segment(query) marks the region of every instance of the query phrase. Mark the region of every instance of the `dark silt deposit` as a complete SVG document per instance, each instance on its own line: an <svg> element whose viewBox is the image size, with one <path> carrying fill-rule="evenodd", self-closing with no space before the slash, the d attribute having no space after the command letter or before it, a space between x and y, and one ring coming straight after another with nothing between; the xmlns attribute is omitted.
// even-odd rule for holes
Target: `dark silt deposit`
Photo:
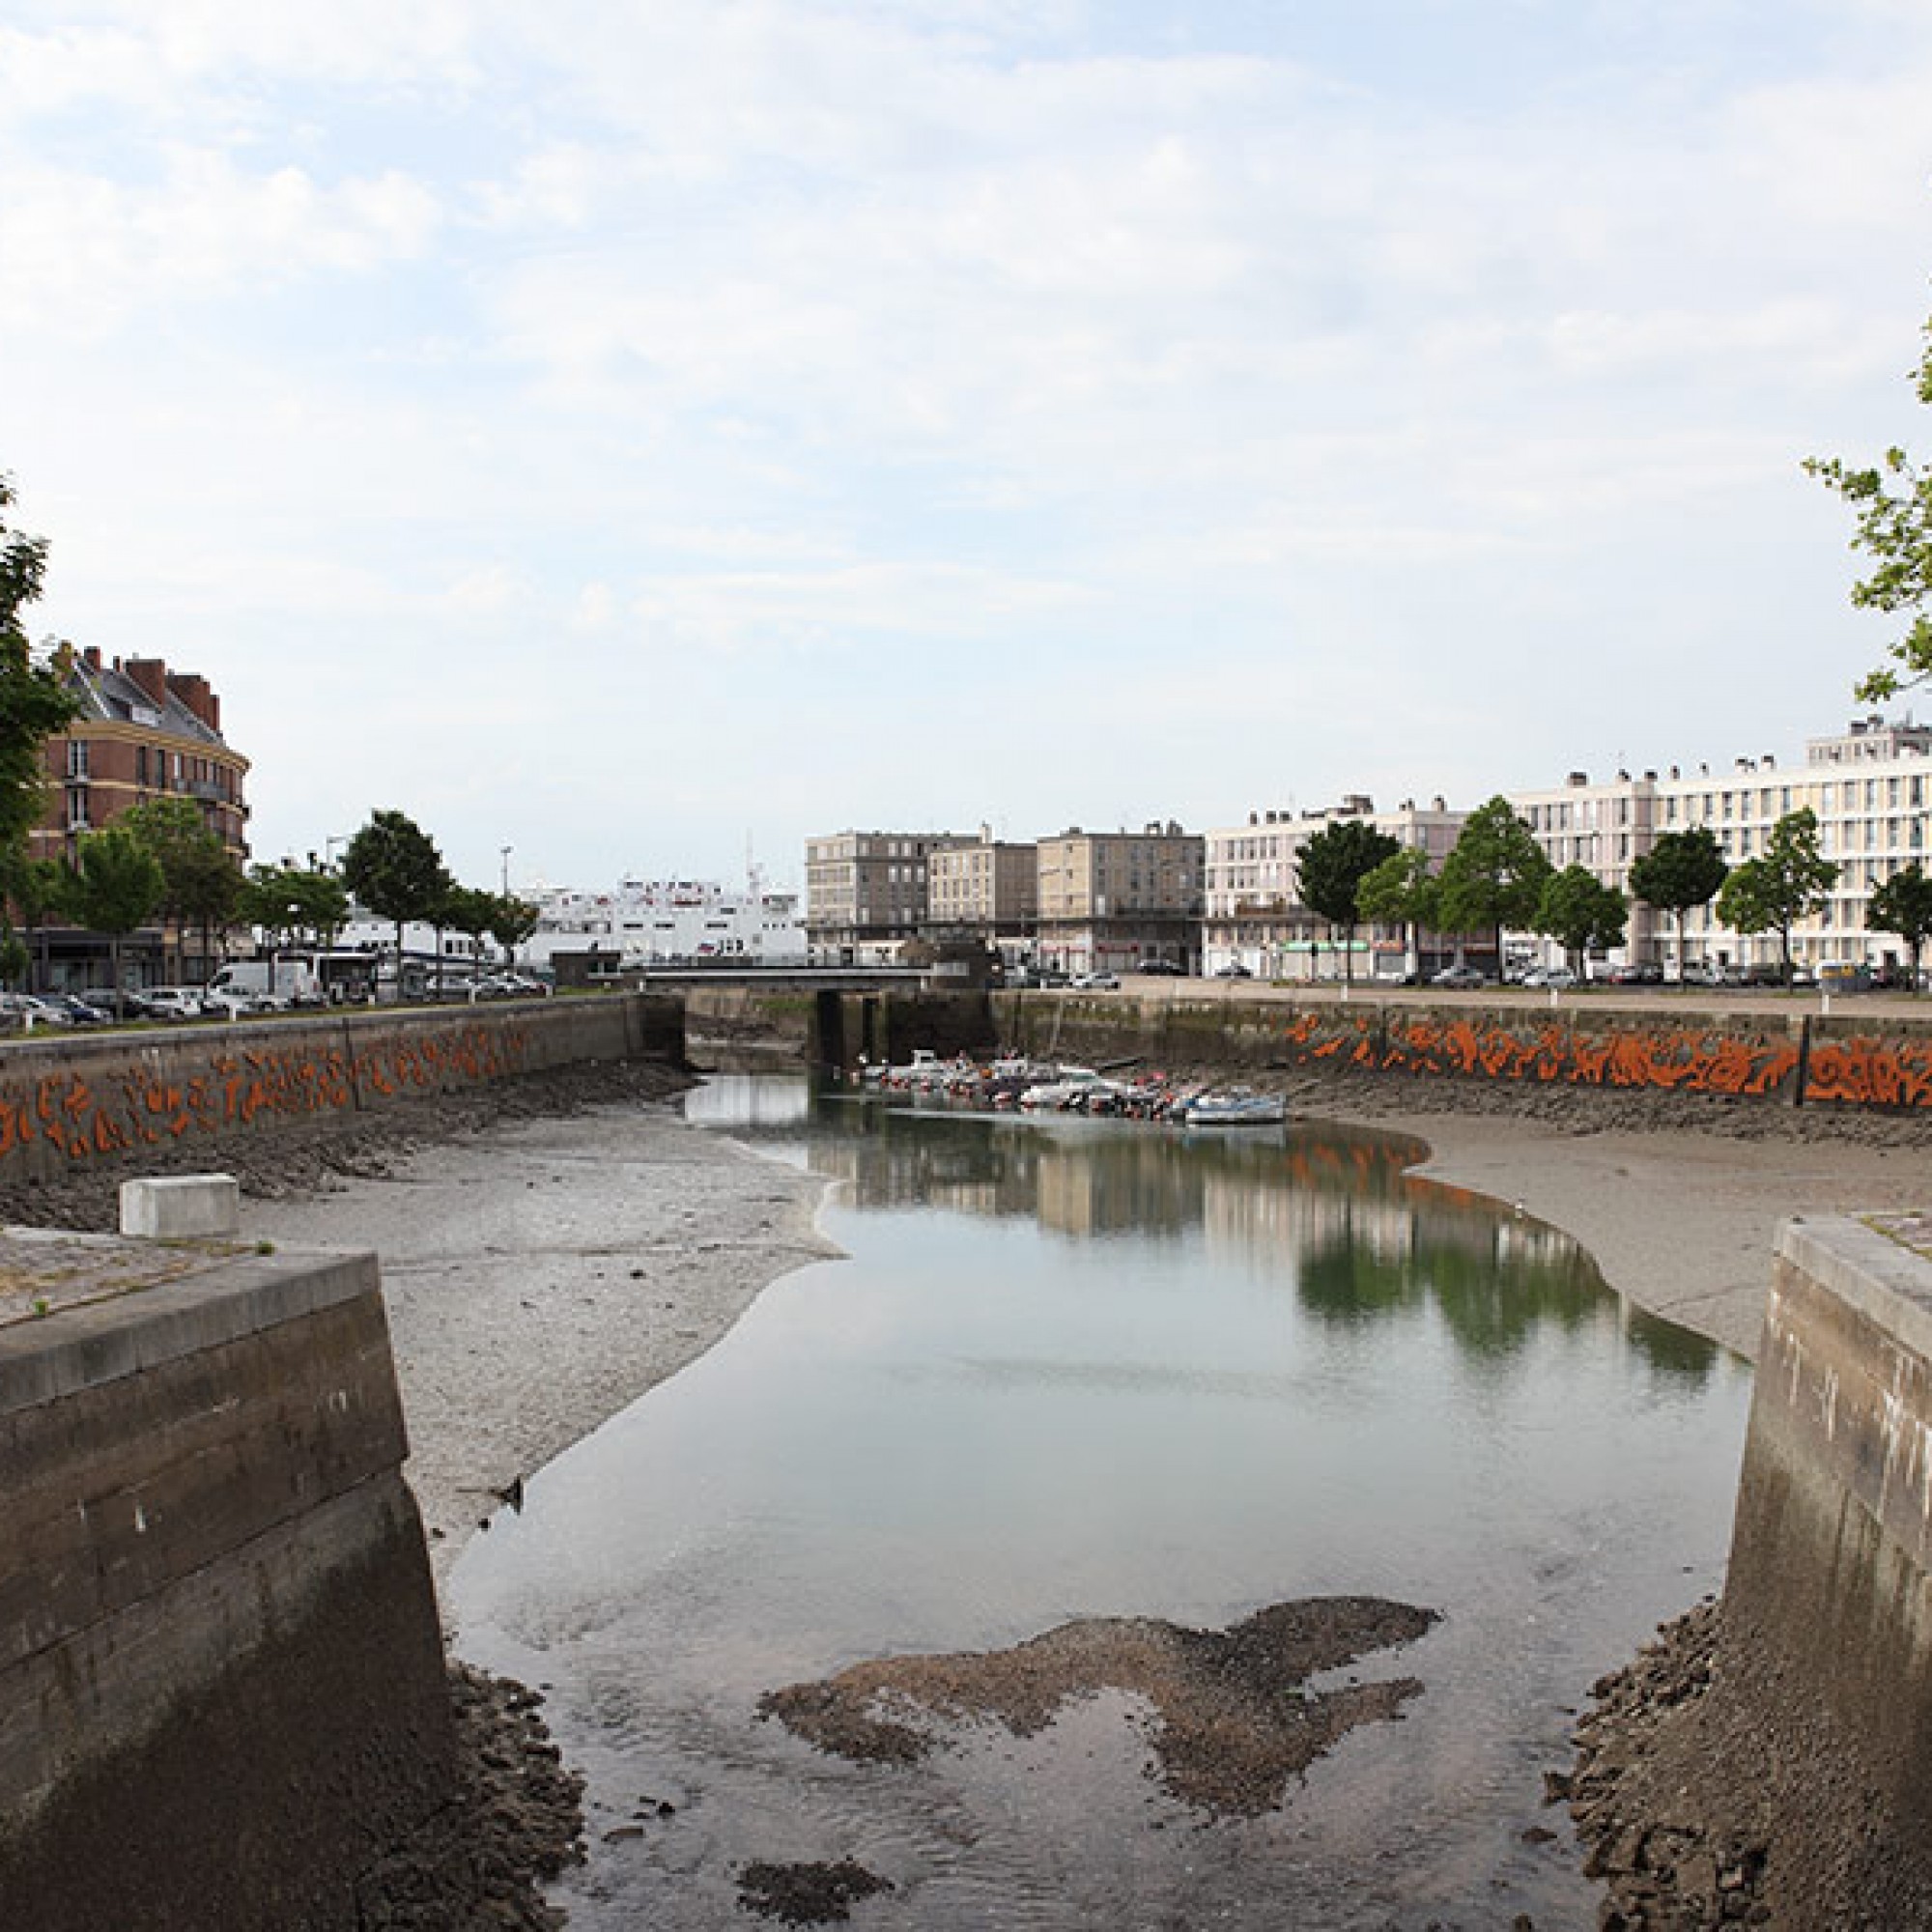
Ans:
<svg viewBox="0 0 1932 1932"><path fill-rule="evenodd" d="M1068 1700L1109 1690L1130 1692L1147 1704L1149 1742L1160 1782L1173 1796L1214 1815L1255 1816L1281 1804L1290 1781L1359 1723L1395 1718L1423 1686L1409 1677L1314 1690L1305 1688L1312 1673L1353 1663L1368 1652L1419 1638L1435 1619L1432 1612L1374 1599L1335 1597L1272 1605L1222 1633L1189 1629L1159 1619L1088 1619L1067 1624L1009 1649L994 1652L883 1659L853 1666L826 1682L791 1686L764 1696L758 1708L820 1748L858 1761L909 1763L925 1756L940 1740L918 1715L954 1722L993 1718L1018 1738L1043 1731Z"/></svg>

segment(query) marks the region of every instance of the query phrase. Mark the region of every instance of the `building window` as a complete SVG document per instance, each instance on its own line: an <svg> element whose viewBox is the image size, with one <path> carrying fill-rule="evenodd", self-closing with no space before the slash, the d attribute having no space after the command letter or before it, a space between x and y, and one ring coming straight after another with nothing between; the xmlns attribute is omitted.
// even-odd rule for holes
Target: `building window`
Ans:
<svg viewBox="0 0 1932 1932"><path fill-rule="evenodd" d="M67 776L71 779L86 780L90 775L90 742L83 739L69 739L67 747Z"/></svg>

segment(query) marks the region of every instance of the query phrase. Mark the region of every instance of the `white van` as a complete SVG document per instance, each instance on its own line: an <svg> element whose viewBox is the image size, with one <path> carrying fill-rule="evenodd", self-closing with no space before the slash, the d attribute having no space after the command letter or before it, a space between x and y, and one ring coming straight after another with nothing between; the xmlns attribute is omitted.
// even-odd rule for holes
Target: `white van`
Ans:
<svg viewBox="0 0 1932 1932"><path fill-rule="evenodd" d="M209 998L248 1009L324 1005L324 991L312 965L304 961L285 959L232 961L217 972L205 990Z"/></svg>

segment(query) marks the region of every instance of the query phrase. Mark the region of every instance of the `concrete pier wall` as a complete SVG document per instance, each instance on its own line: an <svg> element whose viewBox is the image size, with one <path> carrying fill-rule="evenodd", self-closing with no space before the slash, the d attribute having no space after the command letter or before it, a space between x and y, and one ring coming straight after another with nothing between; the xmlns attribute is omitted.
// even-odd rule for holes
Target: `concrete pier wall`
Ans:
<svg viewBox="0 0 1932 1932"><path fill-rule="evenodd" d="M1042 1056L1093 1063L1136 1059L1166 1067L1396 1074L1419 1078L1684 1094L1760 1103L1913 1109L1932 1107L1932 1018L1794 1010L1768 1014L1690 1010L1663 1000L1651 1007L1592 1008L1586 1000L1552 1009L1530 1001L1357 999L1190 995L1182 989L1149 997L1121 992L960 995L954 1001L949 1037L941 1038L933 1016L944 998L925 995L921 1016L895 995L846 996L839 1034L851 1058L857 1039L875 1038L884 1049L870 1057L899 1058L910 1045L979 1048L996 1042Z"/></svg>
<svg viewBox="0 0 1932 1932"><path fill-rule="evenodd" d="M1866 1901L1883 1924L1888 1896L1926 1898L1932 1874L1932 1263L1911 1243L1923 1230L1880 1219L1795 1222L1782 1230L1757 1375L1724 1603L1720 1682L1725 1695L1742 1698L1765 1728L1800 1797L1776 1822L1775 1858L1784 1864L1834 1874L1834 1895ZM1844 1796L1855 1793L1863 1835L1812 1845L1805 1835L1827 1812L1842 1820Z"/></svg>
<svg viewBox="0 0 1932 1932"><path fill-rule="evenodd" d="M56 1932L124 1925L355 1928L357 1880L429 1825L450 1798L453 1743L436 1607L419 1520L402 1476L404 1429L374 1258L274 1256L13 1231L0 1240L0 1922Z"/></svg>
<svg viewBox="0 0 1932 1932"><path fill-rule="evenodd" d="M1805 1014L1697 1014L1669 1009L1593 1009L1579 1002L1555 1009L1527 1003L1312 999L1164 996L1148 998L1109 994L995 995L992 1010L1001 1037L1033 1052L1089 1061L1141 1056L1157 1065L1262 1070L1331 1070L1518 1084L1642 1089L1796 1104L1813 1099L1893 1105L1932 1105L1932 1024L1902 1021L1880 1035L1848 1031L1858 1023Z"/></svg>
<svg viewBox="0 0 1932 1932"><path fill-rule="evenodd" d="M0 1178L58 1179L78 1164L137 1165L155 1151L181 1149L216 1163L221 1146L335 1116L372 1112L417 1094L446 1092L571 1063L649 1056L683 1063L683 1008L675 997L610 994L472 1007L329 1012L230 1026L207 1025L15 1038L0 1048Z"/></svg>

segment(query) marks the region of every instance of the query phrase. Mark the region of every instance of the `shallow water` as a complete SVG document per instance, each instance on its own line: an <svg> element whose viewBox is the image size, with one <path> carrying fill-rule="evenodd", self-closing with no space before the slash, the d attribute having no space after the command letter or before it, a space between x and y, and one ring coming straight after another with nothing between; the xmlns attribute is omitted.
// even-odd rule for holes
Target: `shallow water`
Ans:
<svg viewBox="0 0 1932 1932"><path fill-rule="evenodd" d="M457 1566L451 1588L466 1656L549 1688L553 1732L589 1780L591 1861L558 1890L578 1928L748 1926L735 1880L746 1862L857 1859L895 1888L853 1908L854 1925L899 1928L1368 1927L1587 1925L1595 1917L1562 1814L1541 1805L1542 1771L1568 1763L1568 1724L1594 1678L1719 1580L1749 1389L1747 1365L1612 1296L1568 1238L1480 1198L1406 1179L1413 1148L1378 1136L1303 1128L1198 1135L1146 1124L980 1118L817 1095L781 1078L720 1080L692 1098L693 1118L838 1180L823 1224L848 1255L778 1281L718 1348L544 1470ZM1076 1616L1150 1616L1218 1629L1271 1602L1325 1594L1386 1596L1443 1613L1428 1636L1354 1670L1423 1681L1401 1721L1357 1728L1262 1819L1214 1818L1172 1799L1151 1776L1143 1706L1104 1690L1024 1741L982 1720L915 1766L857 1764L820 1754L756 1711L763 1692L876 1656L1006 1647Z"/></svg>

